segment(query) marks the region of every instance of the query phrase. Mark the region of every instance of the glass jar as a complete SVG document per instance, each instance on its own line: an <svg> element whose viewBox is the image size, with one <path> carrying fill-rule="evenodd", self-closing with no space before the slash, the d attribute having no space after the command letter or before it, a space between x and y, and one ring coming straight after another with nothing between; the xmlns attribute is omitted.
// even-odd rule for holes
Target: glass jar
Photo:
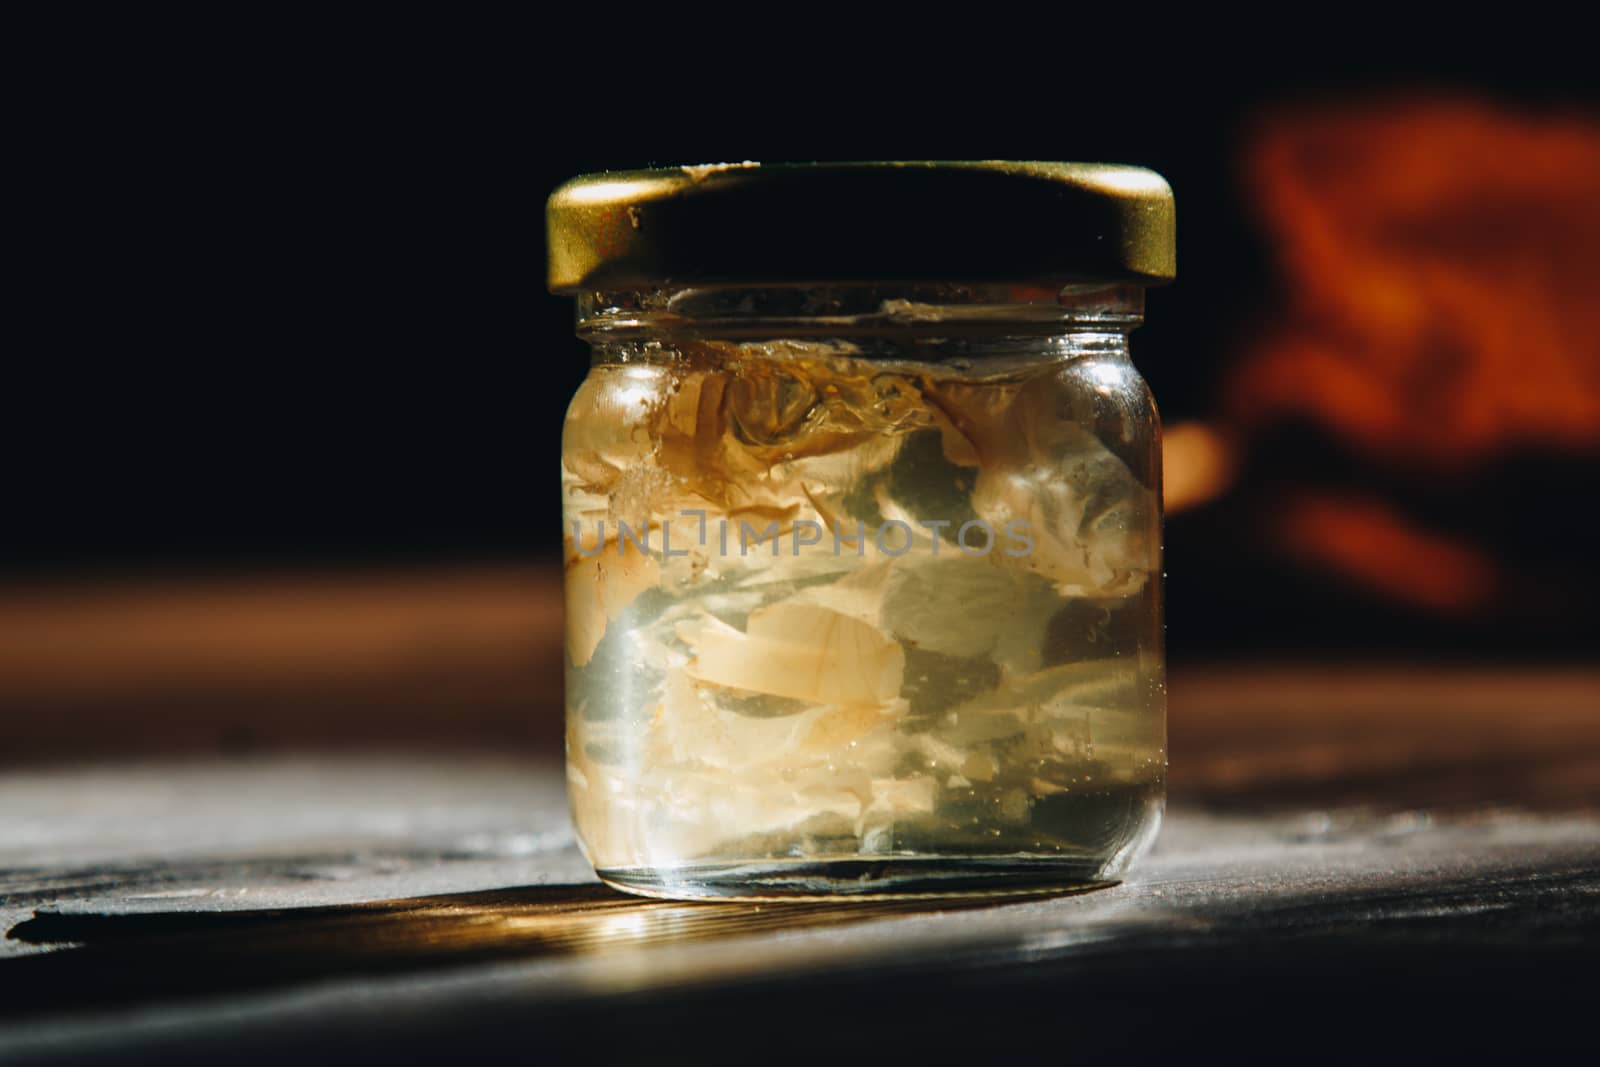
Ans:
<svg viewBox="0 0 1600 1067"><path fill-rule="evenodd" d="M630 892L675 897L1002 893L1114 881L1152 841L1162 812L1165 764L1159 421L1149 391L1128 358L1127 335L1142 319L1144 287L1172 276L1172 195L1159 177L1136 168L1027 164L855 165L640 172L575 179L550 199L551 288L577 294L579 333L592 345L592 370L570 405L563 430L569 795L582 846L603 881ZM974 218L1012 229L988 235Z"/></svg>

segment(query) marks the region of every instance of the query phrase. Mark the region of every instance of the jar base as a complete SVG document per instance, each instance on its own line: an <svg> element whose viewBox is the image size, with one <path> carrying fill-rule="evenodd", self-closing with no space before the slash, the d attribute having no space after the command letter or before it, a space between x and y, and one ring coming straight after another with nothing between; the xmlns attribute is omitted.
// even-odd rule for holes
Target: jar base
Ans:
<svg viewBox="0 0 1600 1067"><path fill-rule="evenodd" d="M1080 858L1013 856L851 858L704 863L670 867L597 869L599 878L614 889L645 897L692 900L845 900L1002 897L1082 892L1114 886L1120 880L1107 874L1121 865L1113 862Z"/></svg>

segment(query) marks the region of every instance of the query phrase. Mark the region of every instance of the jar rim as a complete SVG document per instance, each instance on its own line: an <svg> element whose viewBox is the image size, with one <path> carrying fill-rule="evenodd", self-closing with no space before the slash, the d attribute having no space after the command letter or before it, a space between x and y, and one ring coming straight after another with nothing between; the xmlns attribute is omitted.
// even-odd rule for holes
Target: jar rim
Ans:
<svg viewBox="0 0 1600 1067"><path fill-rule="evenodd" d="M671 287L577 294L577 333L590 341L626 335L705 338L862 337L1052 336L1073 331L1128 331L1138 327L1144 319L1144 287L1131 284L1073 284L1057 290L999 283L910 283L866 284Z"/></svg>

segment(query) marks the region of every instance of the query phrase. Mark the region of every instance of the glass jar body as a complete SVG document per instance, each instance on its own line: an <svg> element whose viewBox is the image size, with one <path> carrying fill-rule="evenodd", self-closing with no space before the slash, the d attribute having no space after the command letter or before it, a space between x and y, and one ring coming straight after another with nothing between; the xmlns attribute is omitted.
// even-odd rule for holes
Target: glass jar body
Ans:
<svg viewBox="0 0 1600 1067"><path fill-rule="evenodd" d="M596 295L580 304L580 330L593 344L593 368L570 405L563 432L569 796L582 845L603 880L629 891L676 897L1003 892L1113 881L1153 838L1164 803L1165 691L1162 640L1159 422L1147 388L1127 357L1127 333L1139 320L1139 290L1086 289L1044 294L1009 287L949 285L695 290Z"/></svg>

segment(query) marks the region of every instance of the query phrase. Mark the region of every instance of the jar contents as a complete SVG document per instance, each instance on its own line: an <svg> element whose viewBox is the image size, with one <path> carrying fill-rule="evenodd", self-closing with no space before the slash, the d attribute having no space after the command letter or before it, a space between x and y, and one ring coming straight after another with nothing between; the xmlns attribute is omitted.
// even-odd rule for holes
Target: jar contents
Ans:
<svg viewBox="0 0 1600 1067"><path fill-rule="evenodd" d="M877 891L941 886L941 856L968 876L988 860L1091 880L1113 877L1156 831L1165 769L1164 686L1161 650L1158 460L1104 398L1139 382L1124 356L1055 356L1009 364L906 363L864 358L843 343L696 343L598 363L570 406L564 431L569 793L585 849L601 876L636 891L715 896L722 888L840 892L869 879Z"/></svg>

